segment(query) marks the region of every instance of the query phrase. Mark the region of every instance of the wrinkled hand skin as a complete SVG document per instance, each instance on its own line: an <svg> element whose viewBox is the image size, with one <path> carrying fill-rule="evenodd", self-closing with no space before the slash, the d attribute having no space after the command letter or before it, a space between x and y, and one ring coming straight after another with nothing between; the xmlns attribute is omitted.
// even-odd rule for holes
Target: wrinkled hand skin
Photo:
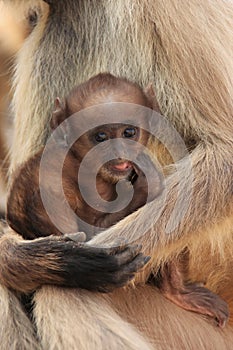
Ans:
<svg viewBox="0 0 233 350"><path fill-rule="evenodd" d="M123 286L133 279L136 272L140 270L149 261L149 257L142 255L140 246L129 246L125 244L121 246L106 248L93 247L84 243L77 242L77 235L75 239L71 239L69 235L59 237L51 236L30 241L24 241L16 235L2 237L4 248L0 258L0 279L3 284L12 289L25 293L31 292L45 284L49 284L68 287L76 287L94 291L105 292L109 292L116 288ZM79 238L82 242L84 237L82 235Z"/></svg>
<svg viewBox="0 0 233 350"><path fill-rule="evenodd" d="M70 251L64 254L64 265L62 259L62 264L64 268L64 273L62 275L67 284L68 282L71 287L78 287L90 290L102 292L109 292L116 288L122 287L134 278L135 273L144 267L144 265L151 259L140 253L141 246L128 246L126 245L108 248L101 248L88 246L82 243L77 257L72 251L72 247L69 247Z"/></svg>

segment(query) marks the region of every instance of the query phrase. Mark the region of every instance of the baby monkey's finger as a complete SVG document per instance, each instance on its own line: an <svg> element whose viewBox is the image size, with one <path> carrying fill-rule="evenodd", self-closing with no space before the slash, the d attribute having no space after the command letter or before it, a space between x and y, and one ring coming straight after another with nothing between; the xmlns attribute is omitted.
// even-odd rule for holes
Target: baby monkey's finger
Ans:
<svg viewBox="0 0 233 350"><path fill-rule="evenodd" d="M86 240L86 234L83 232L76 232L78 233L74 233L66 234L64 235L65 239L70 240L76 242L85 242Z"/></svg>

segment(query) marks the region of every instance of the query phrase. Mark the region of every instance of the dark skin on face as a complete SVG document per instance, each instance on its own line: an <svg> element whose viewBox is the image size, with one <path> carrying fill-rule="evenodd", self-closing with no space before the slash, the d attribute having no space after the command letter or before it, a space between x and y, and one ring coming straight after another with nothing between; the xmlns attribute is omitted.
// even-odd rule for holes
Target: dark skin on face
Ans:
<svg viewBox="0 0 233 350"><path fill-rule="evenodd" d="M27 239L53 235L61 236L63 234L58 228L60 223L65 228L67 234L84 230L88 240L101 229L109 227L119 221L159 195L163 188L161 176L147 155L142 154L139 145L146 146L148 141L147 121L143 114L141 121L142 127L136 127L130 123L134 116L130 115L124 123L117 123L101 125L83 134L70 148L65 159L62 176L62 183L65 196L71 208L82 221L70 217L63 207L63 197L56 189L56 179L61 162L59 155L49 160L47 167L48 171L46 178L45 191L57 194L51 199L56 212L56 228L52 223L45 210L40 196L39 183L39 167L43 150L32 158L21 168L17 177L12 186L8 202L8 210L7 217L9 225ZM75 262L67 243L67 252L70 256L70 264L64 268L65 274L60 273L61 280L50 277L51 283L103 291L107 291L123 285L133 278L135 272L144 266L148 259L139 253L140 248L125 246L110 250L99 249L81 245L79 255ZM123 79L116 78L109 74L100 74L74 89L63 103L57 98L56 107L51 122L51 128L54 129L70 116L86 108L111 102L120 102L131 103L153 109L157 108L153 92L149 88L146 95L138 86ZM183 264L175 260L163 267L156 279L156 285L164 296L176 304L185 309L214 317L218 320L219 325L224 325L228 315L227 307L224 301L206 288L193 284L184 285L184 273L182 269ZM96 177L96 189L99 194L106 202L105 206L100 207L99 211L88 205L81 195L77 175L82 161L89 151L98 145L114 139L135 141L132 146L135 159L124 158L120 153L116 158L106 162L102 162ZM131 185L134 191L132 200L124 209L108 214L108 203L117 198L116 186L119 181L123 187L123 192L127 194L127 190ZM91 160L87 174L82 184L91 203L93 190L90 185L89 176L94 168L95 157ZM133 161L140 158L149 175L153 180L153 188L152 193L148 193L148 185L145 175ZM48 244L58 244L54 238L48 237L48 242L40 248L46 252ZM64 239L69 242L71 236L64 235ZM99 160L104 159L102 154L97 153ZM114 153L110 146L106 147L107 151ZM74 268L74 264L80 267L78 271ZM97 116L93 108L93 118Z"/></svg>

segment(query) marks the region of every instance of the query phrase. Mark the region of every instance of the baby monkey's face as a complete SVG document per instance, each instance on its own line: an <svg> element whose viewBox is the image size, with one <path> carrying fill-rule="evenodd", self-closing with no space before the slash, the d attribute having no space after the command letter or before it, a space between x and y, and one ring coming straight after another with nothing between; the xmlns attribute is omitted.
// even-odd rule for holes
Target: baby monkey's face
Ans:
<svg viewBox="0 0 233 350"><path fill-rule="evenodd" d="M98 160L102 161L102 165L99 170L98 175L102 177L106 181L112 183L116 183L120 180L130 178L134 169L134 161L142 150L141 145L146 146L149 136L148 132L142 128L130 124L106 124L93 129L81 136L75 144L76 155L78 153L81 159L93 148L100 144L102 145L101 150L98 154ZM127 144L126 140L134 141ZM91 163L93 164L97 159L93 159ZM111 140L117 140L117 142L111 142ZM106 162L106 158L111 160ZM130 158L126 157L130 154Z"/></svg>

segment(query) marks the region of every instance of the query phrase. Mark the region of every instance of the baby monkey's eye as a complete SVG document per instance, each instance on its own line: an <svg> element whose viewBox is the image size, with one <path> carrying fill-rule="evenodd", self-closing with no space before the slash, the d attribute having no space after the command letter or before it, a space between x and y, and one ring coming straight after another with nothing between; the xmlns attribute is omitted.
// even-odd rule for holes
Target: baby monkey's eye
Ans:
<svg viewBox="0 0 233 350"><path fill-rule="evenodd" d="M127 138L131 138L135 136L137 133L137 128L135 127L127 127L124 131L123 133L123 137Z"/></svg>
<svg viewBox="0 0 233 350"><path fill-rule="evenodd" d="M97 132L99 133L95 134L95 136L94 136L96 141L99 142L103 142L107 140L108 138L107 134L104 132Z"/></svg>

